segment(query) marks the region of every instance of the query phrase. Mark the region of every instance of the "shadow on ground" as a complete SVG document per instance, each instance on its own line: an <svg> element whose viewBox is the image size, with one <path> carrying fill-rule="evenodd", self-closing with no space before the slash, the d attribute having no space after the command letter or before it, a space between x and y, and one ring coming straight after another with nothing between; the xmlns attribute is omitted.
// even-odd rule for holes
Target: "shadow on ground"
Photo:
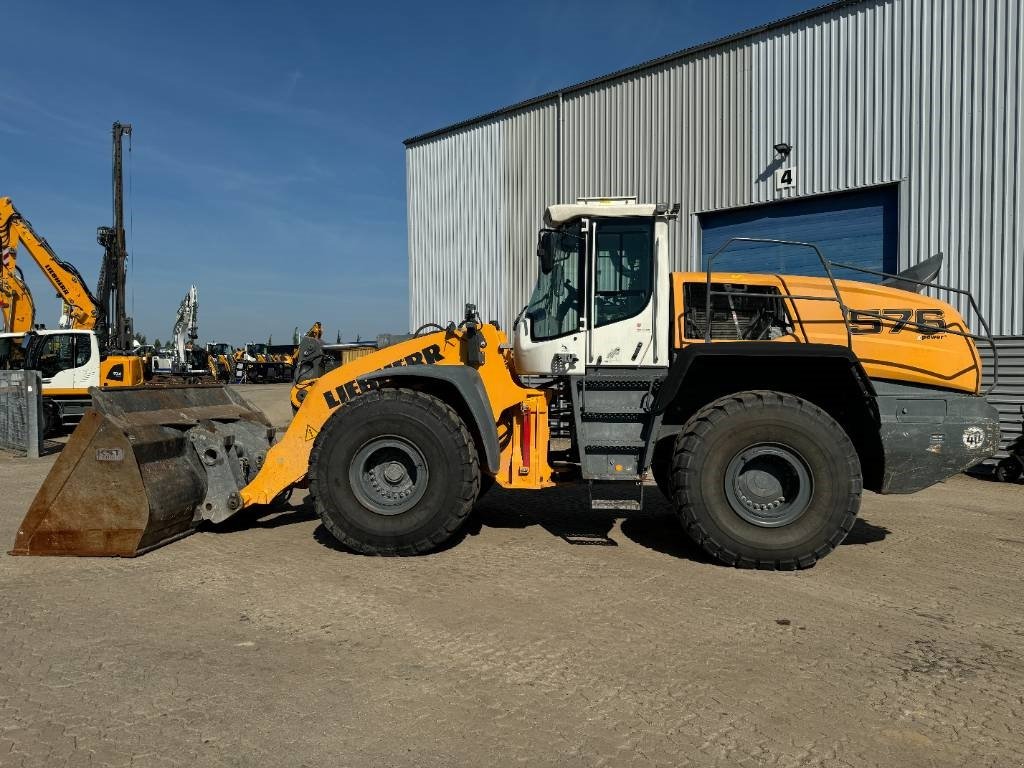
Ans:
<svg viewBox="0 0 1024 768"><path fill-rule="evenodd" d="M569 546L619 546L622 537L658 553L705 564L716 562L685 535L670 505L654 487L645 487L644 510L639 512L590 511L587 490L582 487L566 487L537 492L492 490L481 499L457 535L443 546L428 555L437 555L459 545L466 537L479 535L484 528L503 529L523 529L538 525L552 536L560 538ZM300 503L292 503L277 509L264 507L245 512L214 530L225 533L250 528L273 528L315 520L317 516L307 497ZM892 531L860 518L844 541L843 546L869 545L884 540ZM358 554L338 542L321 523L314 531L314 539L325 547L350 554ZM629 498L629 488L623 488L622 498Z"/></svg>

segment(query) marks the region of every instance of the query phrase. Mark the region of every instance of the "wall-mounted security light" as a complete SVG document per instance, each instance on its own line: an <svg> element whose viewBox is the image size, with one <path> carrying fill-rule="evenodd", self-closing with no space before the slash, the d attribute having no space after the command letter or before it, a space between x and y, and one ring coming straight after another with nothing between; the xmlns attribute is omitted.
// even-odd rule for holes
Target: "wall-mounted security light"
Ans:
<svg viewBox="0 0 1024 768"><path fill-rule="evenodd" d="M779 142L774 145L774 150L780 158L784 159L789 157L793 148L788 142Z"/></svg>

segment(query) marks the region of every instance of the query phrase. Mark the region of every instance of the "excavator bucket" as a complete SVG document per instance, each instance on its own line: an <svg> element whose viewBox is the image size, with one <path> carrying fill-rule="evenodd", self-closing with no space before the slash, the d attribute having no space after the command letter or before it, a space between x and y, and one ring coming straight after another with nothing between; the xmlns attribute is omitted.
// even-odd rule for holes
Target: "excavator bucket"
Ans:
<svg viewBox="0 0 1024 768"><path fill-rule="evenodd" d="M214 386L178 386L91 390L92 406L78 425L37 494L18 531L11 555L135 556L191 534L204 519L220 523L241 507L238 492L261 467L274 435L266 417L228 386Z"/></svg>

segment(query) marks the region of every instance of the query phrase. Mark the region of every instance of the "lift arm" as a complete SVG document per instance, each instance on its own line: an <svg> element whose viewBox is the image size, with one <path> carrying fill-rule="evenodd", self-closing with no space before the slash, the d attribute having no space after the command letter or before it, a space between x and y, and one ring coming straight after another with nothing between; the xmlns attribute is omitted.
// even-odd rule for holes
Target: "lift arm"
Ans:
<svg viewBox="0 0 1024 768"><path fill-rule="evenodd" d="M94 330L98 320L98 305L78 270L71 264L60 259L44 239L36 233L29 222L17 211L9 197L0 197L0 253L9 258L15 257L20 244L30 254L57 293L58 297L67 305L71 329Z"/></svg>

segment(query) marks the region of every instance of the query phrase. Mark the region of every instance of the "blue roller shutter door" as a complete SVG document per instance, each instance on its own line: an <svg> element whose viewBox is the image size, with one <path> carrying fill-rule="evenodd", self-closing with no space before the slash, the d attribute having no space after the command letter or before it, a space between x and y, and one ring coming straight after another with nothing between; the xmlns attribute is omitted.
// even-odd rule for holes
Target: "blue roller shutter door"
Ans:
<svg viewBox="0 0 1024 768"><path fill-rule="evenodd" d="M794 240L816 244L828 260L891 273L897 271L899 218L897 186L891 185L852 192L799 199L753 207L704 214L700 216L702 240L702 268L706 268L708 257L731 238L736 236ZM823 271L817 256L810 249L782 245L755 243L733 243L714 262L714 271L738 271L812 275L822 275ZM882 279L847 270L837 270L836 277L876 281Z"/></svg>

